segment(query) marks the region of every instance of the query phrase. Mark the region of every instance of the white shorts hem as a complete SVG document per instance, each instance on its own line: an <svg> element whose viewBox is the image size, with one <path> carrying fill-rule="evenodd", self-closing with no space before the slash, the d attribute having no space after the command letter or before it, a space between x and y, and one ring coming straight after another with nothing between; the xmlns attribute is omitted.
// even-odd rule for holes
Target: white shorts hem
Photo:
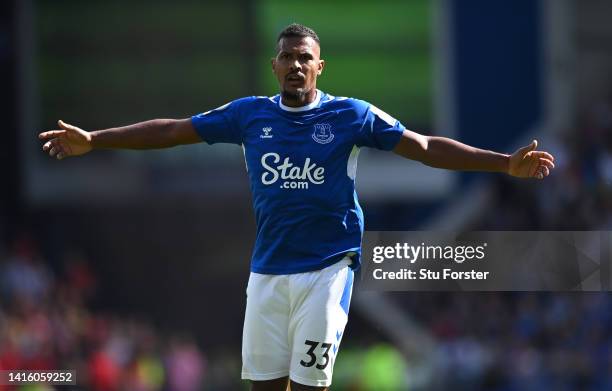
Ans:
<svg viewBox="0 0 612 391"><path fill-rule="evenodd" d="M315 380L303 378L292 374L289 375L290 379L291 380L302 385L304 385L314 387L327 387L331 386L331 380Z"/></svg>
<svg viewBox="0 0 612 391"><path fill-rule="evenodd" d="M262 374L255 374L244 372L242 372L241 377L244 380L263 381L270 380L274 380L280 378L289 376L289 375L288 371L277 371L279 372L274 372Z"/></svg>

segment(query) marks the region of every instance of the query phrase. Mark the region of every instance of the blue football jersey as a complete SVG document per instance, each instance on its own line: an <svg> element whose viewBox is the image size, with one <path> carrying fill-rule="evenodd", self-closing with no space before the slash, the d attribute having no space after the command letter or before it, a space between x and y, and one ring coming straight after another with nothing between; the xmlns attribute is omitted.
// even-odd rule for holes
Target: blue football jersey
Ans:
<svg viewBox="0 0 612 391"><path fill-rule="evenodd" d="M364 224L362 211L355 190L355 182L358 152L360 147L371 147L386 150L392 150L399 140L404 128L397 120L367 102L351 98L335 97L317 90L317 98L309 105L297 108L283 106L279 95L272 97L249 97L236 100L218 108L192 117L192 122L200 137L209 144L228 143L242 145L249 178L257 227L256 241L251 262L251 271L264 274L292 274L322 269L338 261L349 253L353 258L353 267L360 265L361 245Z"/></svg>

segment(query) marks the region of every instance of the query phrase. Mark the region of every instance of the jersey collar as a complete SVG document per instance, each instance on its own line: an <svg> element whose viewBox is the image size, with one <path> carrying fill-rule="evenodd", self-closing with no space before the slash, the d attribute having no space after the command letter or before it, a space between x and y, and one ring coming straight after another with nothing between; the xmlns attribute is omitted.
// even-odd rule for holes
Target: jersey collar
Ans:
<svg viewBox="0 0 612 391"><path fill-rule="evenodd" d="M293 112L298 112L307 111L312 109L318 106L321 98L322 93L317 88L316 92L316 96L314 100L310 103L307 105L299 107L290 107L283 104L281 96L279 94L279 104L280 108L286 111Z"/></svg>

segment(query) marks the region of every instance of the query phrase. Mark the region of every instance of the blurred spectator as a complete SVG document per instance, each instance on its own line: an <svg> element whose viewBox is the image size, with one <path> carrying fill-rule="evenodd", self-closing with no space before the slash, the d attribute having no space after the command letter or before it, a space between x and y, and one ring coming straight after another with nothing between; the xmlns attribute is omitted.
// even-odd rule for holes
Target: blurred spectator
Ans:
<svg viewBox="0 0 612 391"><path fill-rule="evenodd" d="M202 383L205 367L204 359L194 342L190 339L185 337L175 337L170 342L169 351L166 358L167 362L166 364L168 372L168 384L171 389L175 391L197 391Z"/></svg>
<svg viewBox="0 0 612 391"><path fill-rule="evenodd" d="M35 305L39 305L45 298L53 281L50 272L43 262L40 261L37 247L33 239L23 234L13 245L10 254L4 264L0 273L0 285L3 297L9 302L17 301L20 306L26 308Z"/></svg>

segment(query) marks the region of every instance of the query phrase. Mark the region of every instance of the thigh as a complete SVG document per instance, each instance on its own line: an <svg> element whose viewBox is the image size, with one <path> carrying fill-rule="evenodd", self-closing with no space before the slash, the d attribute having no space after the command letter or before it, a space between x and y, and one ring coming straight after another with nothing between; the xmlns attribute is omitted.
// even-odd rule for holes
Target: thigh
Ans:
<svg viewBox="0 0 612 391"><path fill-rule="evenodd" d="M294 280L296 287L291 286L292 308L292 315L290 321L289 334L292 344L290 378L293 382L312 387L325 387L331 385L333 367L348 318L348 311L352 289L354 273L348 266L348 260L342 262L308 276L297 276Z"/></svg>
<svg viewBox="0 0 612 391"><path fill-rule="evenodd" d="M243 331L242 354L243 363L242 372L242 378L257 381L263 381L272 380L288 376L289 372L290 351L288 338L289 308L288 287L287 276L266 275L251 273L247 289L247 301Z"/></svg>

